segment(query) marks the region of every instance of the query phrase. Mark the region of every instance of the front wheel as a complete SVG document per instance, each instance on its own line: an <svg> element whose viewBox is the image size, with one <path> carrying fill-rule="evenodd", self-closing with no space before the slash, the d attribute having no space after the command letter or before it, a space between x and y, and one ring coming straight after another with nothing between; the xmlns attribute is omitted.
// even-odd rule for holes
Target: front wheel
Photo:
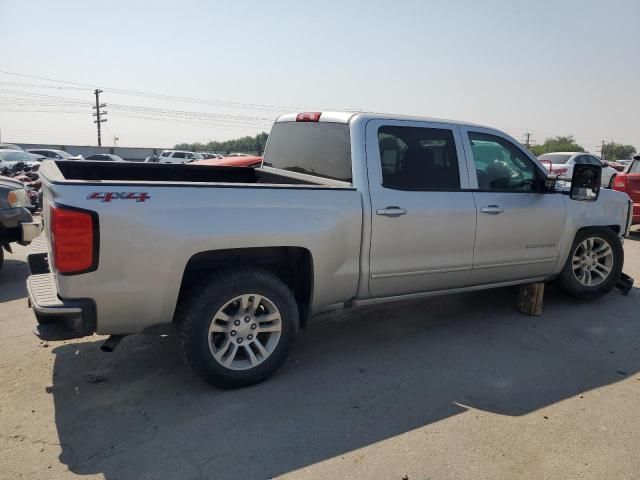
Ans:
<svg viewBox="0 0 640 480"><path fill-rule="evenodd" d="M299 318L297 303L290 289L276 276L266 271L249 268L243 268L236 271L217 274L196 285L181 303L176 314L175 322L180 350L188 365L205 381L222 388L237 388L261 382L273 374L285 360L297 333Z"/></svg>
<svg viewBox="0 0 640 480"><path fill-rule="evenodd" d="M597 298L609 292L616 284L620 278L624 261L624 252L620 239L612 230L605 228L603 229L586 229L579 232L574 241L568 258L558 279L558 283L561 288L573 296L584 299L592 299Z"/></svg>

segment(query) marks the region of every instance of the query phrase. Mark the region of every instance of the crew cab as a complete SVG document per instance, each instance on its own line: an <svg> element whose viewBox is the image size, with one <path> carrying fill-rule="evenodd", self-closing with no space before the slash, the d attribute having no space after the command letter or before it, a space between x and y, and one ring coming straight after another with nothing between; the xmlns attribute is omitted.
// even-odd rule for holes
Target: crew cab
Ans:
<svg viewBox="0 0 640 480"><path fill-rule="evenodd" d="M427 296L553 280L575 297L590 299L606 294L619 280L623 265L622 238L629 230L631 203L626 194L603 189L589 201L556 189L544 166L515 140L499 130L468 123L403 116L339 112L311 112L281 115L273 125L260 168L45 161L41 169L44 193L44 234L28 257L34 267L28 281L29 299L38 320L38 335L68 338L97 334L111 334L105 345L110 350L123 335L153 330L159 325L174 325L180 351L193 370L207 382L223 387L240 387L264 380L283 363L298 331L310 318L326 311Z"/></svg>

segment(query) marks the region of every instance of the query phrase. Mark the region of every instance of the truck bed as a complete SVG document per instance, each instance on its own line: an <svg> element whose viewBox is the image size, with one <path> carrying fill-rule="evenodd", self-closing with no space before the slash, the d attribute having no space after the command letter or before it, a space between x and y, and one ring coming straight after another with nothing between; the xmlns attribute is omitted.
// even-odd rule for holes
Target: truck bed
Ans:
<svg viewBox="0 0 640 480"><path fill-rule="evenodd" d="M178 182L211 183L264 184L338 186L335 181L298 174L291 172L275 171L269 168L257 168L180 164L134 163L120 163L81 161L59 161L55 163L63 179L50 178L55 184L56 180L115 182Z"/></svg>

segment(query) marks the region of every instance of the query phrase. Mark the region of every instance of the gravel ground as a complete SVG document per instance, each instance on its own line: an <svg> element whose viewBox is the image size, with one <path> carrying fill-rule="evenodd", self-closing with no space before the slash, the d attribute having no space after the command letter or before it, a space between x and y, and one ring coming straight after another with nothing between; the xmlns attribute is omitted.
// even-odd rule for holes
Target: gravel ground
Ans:
<svg viewBox="0 0 640 480"><path fill-rule="evenodd" d="M517 289L509 288L356 310L315 320L308 331L302 333L290 359L278 375L262 385L235 391L220 391L202 384L181 362L171 336L128 336L113 354L98 350L104 336L44 344L30 333L35 321L25 302L26 250L17 246L0 275L0 479L78 477L116 479L263 479L279 476L292 479L425 479L638 478L640 470L640 284L625 298L617 290L596 302L577 302L548 287L542 317L527 317L514 311ZM626 271L640 281L640 231L625 241Z"/></svg>

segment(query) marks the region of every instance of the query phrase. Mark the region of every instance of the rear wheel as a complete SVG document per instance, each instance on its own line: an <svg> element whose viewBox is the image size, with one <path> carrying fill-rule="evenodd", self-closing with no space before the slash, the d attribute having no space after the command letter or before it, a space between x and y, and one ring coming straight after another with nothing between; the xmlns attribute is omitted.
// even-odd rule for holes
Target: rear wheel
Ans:
<svg viewBox="0 0 640 480"><path fill-rule="evenodd" d="M559 287L576 297L586 299L598 298L611 290L619 280L622 270L624 259L624 253L620 239L612 230L606 228L602 229L586 229L579 232L574 241L568 258L558 279Z"/></svg>
<svg viewBox="0 0 640 480"><path fill-rule="evenodd" d="M181 303L176 316L179 347L186 362L203 380L223 388L237 388L261 382L273 374L283 363L296 336L298 324L298 308L294 297L290 290L279 278L268 272L256 269L244 268L234 272L228 272L213 276L197 285Z"/></svg>

